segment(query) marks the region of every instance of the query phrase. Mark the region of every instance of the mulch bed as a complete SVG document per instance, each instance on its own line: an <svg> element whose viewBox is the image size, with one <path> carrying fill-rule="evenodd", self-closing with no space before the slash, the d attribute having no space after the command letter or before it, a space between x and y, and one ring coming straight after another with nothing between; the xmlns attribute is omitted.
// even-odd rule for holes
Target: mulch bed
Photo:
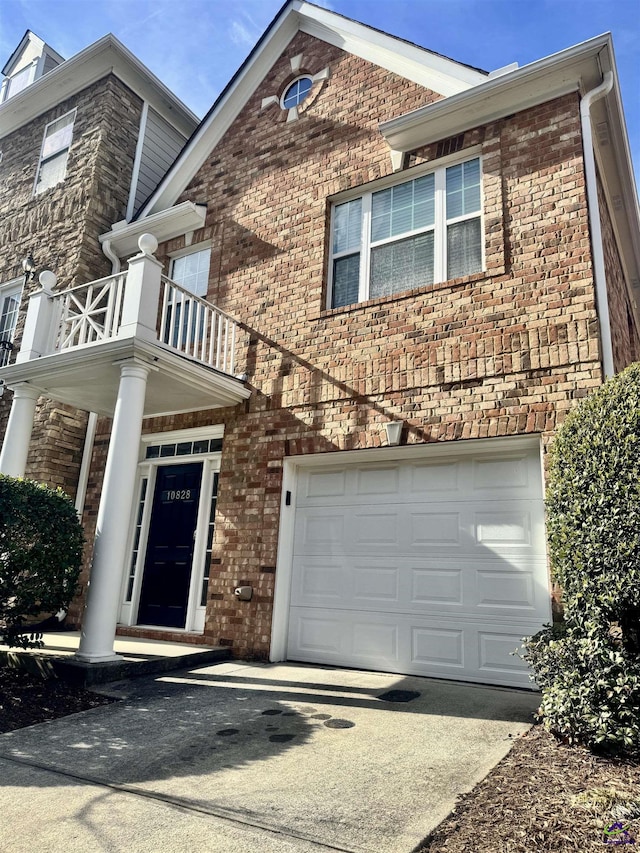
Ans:
<svg viewBox="0 0 640 853"><path fill-rule="evenodd" d="M628 845L640 850L640 762L619 760L595 755L582 748L561 745L540 726L535 726L528 734L518 740L507 757L470 793L462 798L453 812L418 849L422 853L540 853L604 851Z"/></svg>
<svg viewBox="0 0 640 853"><path fill-rule="evenodd" d="M112 699L84 689L69 686L58 680L41 678L24 671L0 665L0 733L3 733L91 708L110 703Z"/></svg>

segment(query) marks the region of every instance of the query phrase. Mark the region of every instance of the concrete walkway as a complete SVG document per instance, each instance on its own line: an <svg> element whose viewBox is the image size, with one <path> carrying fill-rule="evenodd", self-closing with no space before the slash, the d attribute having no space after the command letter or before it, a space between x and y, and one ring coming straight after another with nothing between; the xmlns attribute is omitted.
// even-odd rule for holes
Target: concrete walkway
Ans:
<svg viewBox="0 0 640 853"><path fill-rule="evenodd" d="M109 686L123 701L0 736L0 849L5 853L98 853L192 853L319 853L330 850L408 853L451 811L457 796L473 787L508 751L514 739L526 731L538 702L537 694L402 676L292 665L255 665L230 662Z"/></svg>

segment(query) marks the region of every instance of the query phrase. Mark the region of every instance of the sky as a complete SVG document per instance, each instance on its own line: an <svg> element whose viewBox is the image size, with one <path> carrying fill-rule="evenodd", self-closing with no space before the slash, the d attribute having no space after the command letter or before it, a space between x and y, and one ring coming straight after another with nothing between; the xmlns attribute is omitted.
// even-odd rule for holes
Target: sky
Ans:
<svg viewBox="0 0 640 853"><path fill-rule="evenodd" d="M166 85L199 116L203 117L282 6L282 0L91 0L0 0L0 65L5 63L28 27L67 59L111 31ZM622 95L636 176L640 174L640 0L319 0L324 7L467 64L490 71L517 61L522 66L608 31L612 32Z"/></svg>

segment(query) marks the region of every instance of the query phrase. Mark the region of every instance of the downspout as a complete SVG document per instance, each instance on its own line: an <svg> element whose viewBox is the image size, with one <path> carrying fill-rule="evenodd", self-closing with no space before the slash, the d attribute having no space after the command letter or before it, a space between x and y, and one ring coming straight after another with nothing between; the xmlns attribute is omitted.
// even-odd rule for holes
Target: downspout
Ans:
<svg viewBox="0 0 640 853"><path fill-rule="evenodd" d="M605 379L609 378L615 374L614 366L610 320L606 282L604 255L598 197L590 111L593 103L608 94L612 89L614 80L612 71L607 71L604 75L602 84L584 95L580 104L583 150L593 260L597 310L600 322L600 330L602 353L602 366Z"/></svg>
<svg viewBox="0 0 640 853"><path fill-rule="evenodd" d="M89 474L98 416L96 412L89 412L85 437L82 460L78 479L78 483L75 502L75 509L80 518L82 517L86 495ZM115 275L121 271L121 263L120 259L111 248L110 241L107 240L102 243L102 250L105 256L111 261L112 267L112 274Z"/></svg>

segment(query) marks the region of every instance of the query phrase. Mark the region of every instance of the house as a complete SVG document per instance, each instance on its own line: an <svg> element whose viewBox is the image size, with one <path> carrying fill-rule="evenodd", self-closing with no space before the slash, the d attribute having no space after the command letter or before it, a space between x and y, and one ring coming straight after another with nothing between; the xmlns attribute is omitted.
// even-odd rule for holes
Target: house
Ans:
<svg viewBox="0 0 640 853"><path fill-rule="evenodd" d="M98 282L45 273L29 305L20 351L0 375L15 394L0 469L25 470L34 394L100 416L86 442L80 479L86 532L96 543L72 617L84 625L78 658L89 663L112 659L114 633L229 646L237 656L346 666L527 687L527 669L511 651L550 618L556 593L549 579L543 513L544 454L567 412L603 380L639 357L640 223L611 39L607 34L520 68L480 71L299 0L289 1L147 199L97 238L113 262L113 274Z"/></svg>

